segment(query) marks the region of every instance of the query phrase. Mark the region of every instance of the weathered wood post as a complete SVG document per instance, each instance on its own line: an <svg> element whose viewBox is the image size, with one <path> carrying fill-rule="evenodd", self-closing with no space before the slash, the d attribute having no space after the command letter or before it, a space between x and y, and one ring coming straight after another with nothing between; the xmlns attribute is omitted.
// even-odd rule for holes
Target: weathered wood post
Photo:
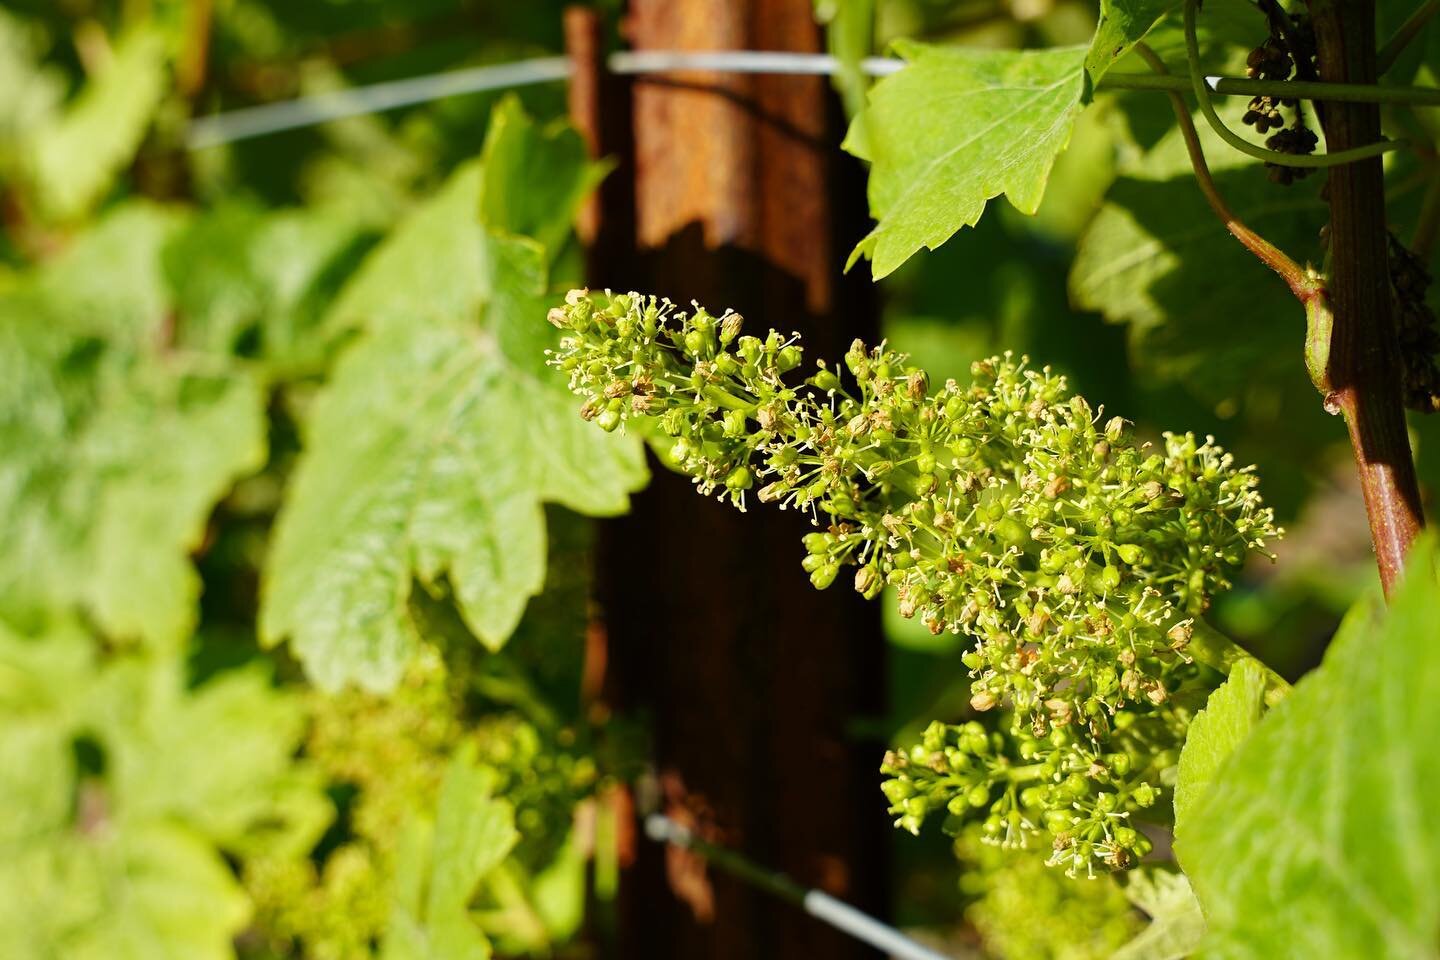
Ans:
<svg viewBox="0 0 1440 960"><path fill-rule="evenodd" d="M885 913L886 822L877 769L883 745L852 733L858 720L880 716L886 686L878 609L840 583L824 594L813 591L799 565L807 519L766 508L747 515L696 495L688 481L657 466L654 485L636 499L632 515L604 524L600 550L600 603L608 637L609 692L619 705L649 717L669 808L749 855L877 913ZM771 326L803 333L809 355L838 359L853 338L874 336L874 305L867 278L840 273L846 254L864 231L863 182L855 165L838 150L842 117L824 78L695 73L640 76L626 83L604 73L601 29L592 14L572 11L566 24L570 50L578 64L571 111L597 151L622 161L581 227L591 244L590 285L642 290L742 312L751 331ZM857 957L874 955L794 909L722 876L687 874L683 858L645 843L622 885L619 954L688 958ZM621 34L634 50L737 49L819 51L823 42L808 0L632 0Z"/></svg>

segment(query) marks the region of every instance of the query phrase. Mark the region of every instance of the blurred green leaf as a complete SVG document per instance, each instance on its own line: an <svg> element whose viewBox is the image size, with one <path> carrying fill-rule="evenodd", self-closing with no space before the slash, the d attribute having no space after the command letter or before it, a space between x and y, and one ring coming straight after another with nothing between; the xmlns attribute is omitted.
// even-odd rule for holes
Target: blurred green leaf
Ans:
<svg viewBox="0 0 1440 960"><path fill-rule="evenodd" d="M56 112L64 98L65 83L63 74L52 66L42 64L45 47L41 32L32 24L0 8L0 166L0 174L9 175L12 171L3 168L19 159L11 155L17 143L22 141Z"/></svg>
<svg viewBox="0 0 1440 960"><path fill-rule="evenodd" d="M544 248L529 238L495 235L477 224L481 195L507 188L505 173L519 168L512 161L497 174L473 165L459 171L448 185L374 254L332 315L341 326L365 319L369 328L340 362L308 423L309 445L281 515L266 578L261 632L272 643L289 636L314 681L331 688L353 680L380 690L397 682L418 638L407 601L414 578L436 587L446 577L467 625L488 646L498 649L517 626L529 598L541 590L545 575L545 501L594 515L619 512L646 477L637 440L600 434L577 417L558 375L544 366L544 349L554 331L543 320L548 304ZM516 137L542 153L558 152L585 166L569 139L537 138L525 124L501 120L491 140ZM523 147L502 144L494 149L506 157ZM559 169L554 156L536 166Z"/></svg>
<svg viewBox="0 0 1440 960"><path fill-rule="evenodd" d="M0 301L0 441L11 453L0 465L0 531L11 546L0 560L0 609L29 620L50 606L83 606L111 636L174 647L193 629L200 586L189 555L201 543L213 505L239 477L256 470L266 458L264 395L256 379L219 358L167 352L162 340L169 315L164 292L155 279L165 229L108 232L102 227L77 250ZM116 213L112 225L157 227L166 222L139 209ZM126 232L136 250L120 258L104 259Z"/></svg>
<svg viewBox="0 0 1440 960"><path fill-rule="evenodd" d="M326 353L321 323L324 313L363 252L369 235L359 225L331 212L301 209L266 210L234 203L195 217L172 237L162 253L166 277L174 295L178 317L177 338L183 345L206 351L225 353L241 352L257 355L276 373L282 375L318 369Z"/></svg>
<svg viewBox="0 0 1440 960"><path fill-rule="evenodd" d="M51 324L78 335L90 335L128 353L152 353L162 347L169 333L171 300L160 256L165 245L186 220L179 210L144 201L133 201L115 207L81 233L63 251L29 274L16 286L29 297L28 307L34 312L48 314Z"/></svg>
<svg viewBox="0 0 1440 960"><path fill-rule="evenodd" d="M610 169L610 164L590 164L586 147L577 130L561 120L543 128L526 114L516 97L506 97L494 109L482 159L483 178L480 199L480 221L495 234L531 237L541 245L550 261L558 254L571 231L579 206Z"/></svg>
<svg viewBox="0 0 1440 960"><path fill-rule="evenodd" d="M164 34L146 24L135 28L116 41L111 59L88 82L65 111L34 133L27 170L40 206L58 220L76 219L94 206L111 187L117 175L134 156L165 93L168 73Z"/></svg>
<svg viewBox="0 0 1440 960"><path fill-rule="evenodd" d="M1052 163L1068 142L1084 85L1083 48L1057 48L1038 51L993 51L929 46L907 42L896 46L908 62L906 68L876 84L863 115L866 138L847 137L845 149L872 163L868 189L871 213L879 222L851 255L852 263L862 255L871 259L874 278L885 277L923 247L934 250L961 228L977 222L988 200L1003 193L1024 214L1038 209Z"/></svg>
<svg viewBox="0 0 1440 960"><path fill-rule="evenodd" d="M1151 918L1151 922L1134 938L1114 953L1110 960L1180 960L1192 956L1205 934L1205 920L1188 880L1182 873L1156 868L1142 869L1130 873L1124 892L1133 904Z"/></svg>
<svg viewBox="0 0 1440 960"><path fill-rule="evenodd" d="M1434 865L1440 854L1440 827L1429 813L1440 786L1440 652L1435 645L1435 624L1440 616L1440 571L1433 537L1412 547L1407 574L1383 615L1373 601L1360 604L1346 619L1320 668L1303 679L1248 737L1192 811L1187 835L1176 845L1210 924L1204 956L1230 958L1302 954L1315 958L1432 956L1440 917L1440 889L1434 882Z"/></svg>
<svg viewBox="0 0 1440 960"><path fill-rule="evenodd" d="M847 116L854 120L865 108L870 79L861 68L862 60L871 55L875 46L876 0L814 0L814 13L816 20L826 27L827 51L838 60L839 68L832 81L842 100ZM866 141L863 121L850 131L849 137L856 145ZM865 153L869 149L861 147L858 151Z"/></svg>
<svg viewBox="0 0 1440 960"><path fill-rule="evenodd" d="M469 914L468 906L481 880L504 861L518 839L510 804L493 798L494 773L474 762L473 750L462 749L455 755L446 772L433 822L423 817L414 819L401 837L391 916L380 954L383 960L488 960L491 954L490 944Z"/></svg>
<svg viewBox="0 0 1440 960"><path fill-rule="evenodd" d="M299 701L277 691L255 670L226 675L192 691L183 685L183 663L177 656L125 656L102 663L92 640L67 625L33 637L0 626L0 702L8 715L0 739L6 761L0 774L0 805L12 813L0 829L0 924L7 932L9 955L25 960L60 956L133 960L233 957L232 940L251 916L249 905L220 851L236 855L263 847L298 856L311 848L330 817L329 805L308 768L293 761L303 725ZM94 743L94 761L83 761L75 743L84 738Z"/></svg>

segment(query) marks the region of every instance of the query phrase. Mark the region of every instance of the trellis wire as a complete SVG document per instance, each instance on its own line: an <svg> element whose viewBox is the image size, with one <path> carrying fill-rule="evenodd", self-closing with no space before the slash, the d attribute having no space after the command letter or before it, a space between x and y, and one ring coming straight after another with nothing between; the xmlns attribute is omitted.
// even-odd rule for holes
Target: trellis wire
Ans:
<svg viewBox="0 0 1440 960"><path fill-rule="evenodd" d="M186 146L192 151L361 115L366 115L453 96L567 80L574 69L569 57L554 56L464 69L318 94L260 106L240 109L194 120L187 131ZM694 70L756 74L832 75L840 69L838 59L828 55L764 51L629 51L612 54L606 64L612 72L629 75ZM871 57L861 62L861 70L874 77L899 71L905 61L893 58Z"/></svg>
<svg viewBox="0 0 1440 960"><path fill-rule="evenodd" d="M186 146L193 151L360 115L366 115L453 96L567 80L574 68L569 57L552 56L471 68L340 90L193 119L187 132ZM748 74L834 75L842 68L839 60L831 55L767 51L623 51L610 55L606 64L613 73L633 75L694 70ZM1337 100L1361 100L1440 105L1440 91L1428 89L1271 81L1211 76L1204 79L1211 90L1220 95L1252 96L1266 94ZM1110 72L1101 82L1102 88L1190 90L1190 81L1184 78ZM869 76L884 76L900 70L906 62L896 58L870 57L860 61L860 70Z"/></svg>
<svg viewBox="0 0 1440 960"><path fill-rule="evenodd" d="M659 813L651 813L645 819L646 834L653 840L693 850L712 864L756 887L801 907L808 914L851 937L877 949L896 960L951 960L944 955L915 941L893 927L820 890L804 887L785 875L757 865L739 853L703 840L674 820Z"/></svg>

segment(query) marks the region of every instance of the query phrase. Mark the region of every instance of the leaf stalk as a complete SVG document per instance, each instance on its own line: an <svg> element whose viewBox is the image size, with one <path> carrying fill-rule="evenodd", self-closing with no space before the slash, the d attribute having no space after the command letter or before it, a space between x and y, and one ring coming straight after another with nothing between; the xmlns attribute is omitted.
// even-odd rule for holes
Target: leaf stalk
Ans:
<svg viewBox="0 0 1440 960"><path fill-rule="evenodd" d="M1283 278L1294 294L1305 304L1314 299L1319 290L1319 280L1281 250L1246 225L1229 207L1214 182L1188 108L1178 90L1167 90L1199 186L1208 203L1228 231L1259 259ZM1159 56L1143 41L1136 44L1135 50L1158 76L1170 77L1168 69Z"/></svg>

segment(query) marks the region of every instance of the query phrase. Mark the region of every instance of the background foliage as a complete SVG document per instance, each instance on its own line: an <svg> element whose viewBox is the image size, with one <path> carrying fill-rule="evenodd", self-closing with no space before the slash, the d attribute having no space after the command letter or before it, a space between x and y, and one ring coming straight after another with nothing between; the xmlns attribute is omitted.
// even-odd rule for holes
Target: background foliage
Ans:
<svg viewBox="0 0 1440 960"><path fill-rule="evenodd" d="M614 889L602 794L634 769L637 736L618 720L602 725L581 706L591 517L620 513L648 476L638 440L591 430L543 359L552 331L537 318L581 273L569 227L577 204L603 174L564 126L560 87L468 96L193 153L183 147L187 117L312 92L560 50L560 4L438 0L131 2L10 0L0 10L0 593L0 806L0 921L18 957L476 957L574 950L589 891ZM1379 803L1409 830L1364 860L1401 866L1339 878L1274 937L1402 945L1435 929L1423 753L1435 591L1414 587L1382 626L1363 603L1375 576L1343 435L1320 409L1298 359L1303 319L1281 284L1217 228L1197 191L1163 97L1093 90L1107 69L1141 69L1122 49L1168 12L1163 4L1100 12L1083 0L842 0L816 4L842 57L896 47L913 66L875 88L846 145L870 163L875 229L862 246L883 282L885 335L941 381L998 350L1027 352L1152 437L1164 428L1211 432L1258 472L1289 533L1276 564L1256 562L1210 618L1292 677L1315 665L1342 613L1359 600L1325 666L1234 757L1226 790L1198 798L1180 827L1180 855L1205 903L1216 955L1268 955L1253 918L1281 913L1233 864L1258 854L1267 834L1232 815L1263 795L1283 822L1315 828L1316 841L1275 867L1297 884L1333 853L1379 841L1362 820ZM1024 858L937 833L896 840L895 914L964 946L1012 958L1182 955L1200 934L1194 895L1176 874L1073 882ZM890 623L890 716L875 719L901 742L930 720L969 717L959 638ZM1245 219L1299 259L1322 260L1320 176L1283 189L1202 133L1220 187ZM1435 115L1415 110L1387 121L1433 149L1391 161L1393 222L1405 236L1434 163ZM1265 25L1247 3L1208 0L1207 61L1237 71ZM1352 723L1386 731L1363 745L1334 732L1330 765L1297 764L1317 726L1360 703ZM1355 784L1342 822L1321 821L1306 776L1334 787L1338 764ZM1400 82L1436 83L1436 33L1397 67ZM1017 109L962 105L979 85L1031 90ZM1440 434L1415 423L1426 485L1440 481ZM1176 28L1162 19L1149 41L1175 66ZM852 111L866 99L853 70L839 84ZM1348 896L1377 906L1360 914L1333 907ZM1386 659L1359 652L1378 633ZM1409 11L1385 2L1387 24Z"/></svg>

